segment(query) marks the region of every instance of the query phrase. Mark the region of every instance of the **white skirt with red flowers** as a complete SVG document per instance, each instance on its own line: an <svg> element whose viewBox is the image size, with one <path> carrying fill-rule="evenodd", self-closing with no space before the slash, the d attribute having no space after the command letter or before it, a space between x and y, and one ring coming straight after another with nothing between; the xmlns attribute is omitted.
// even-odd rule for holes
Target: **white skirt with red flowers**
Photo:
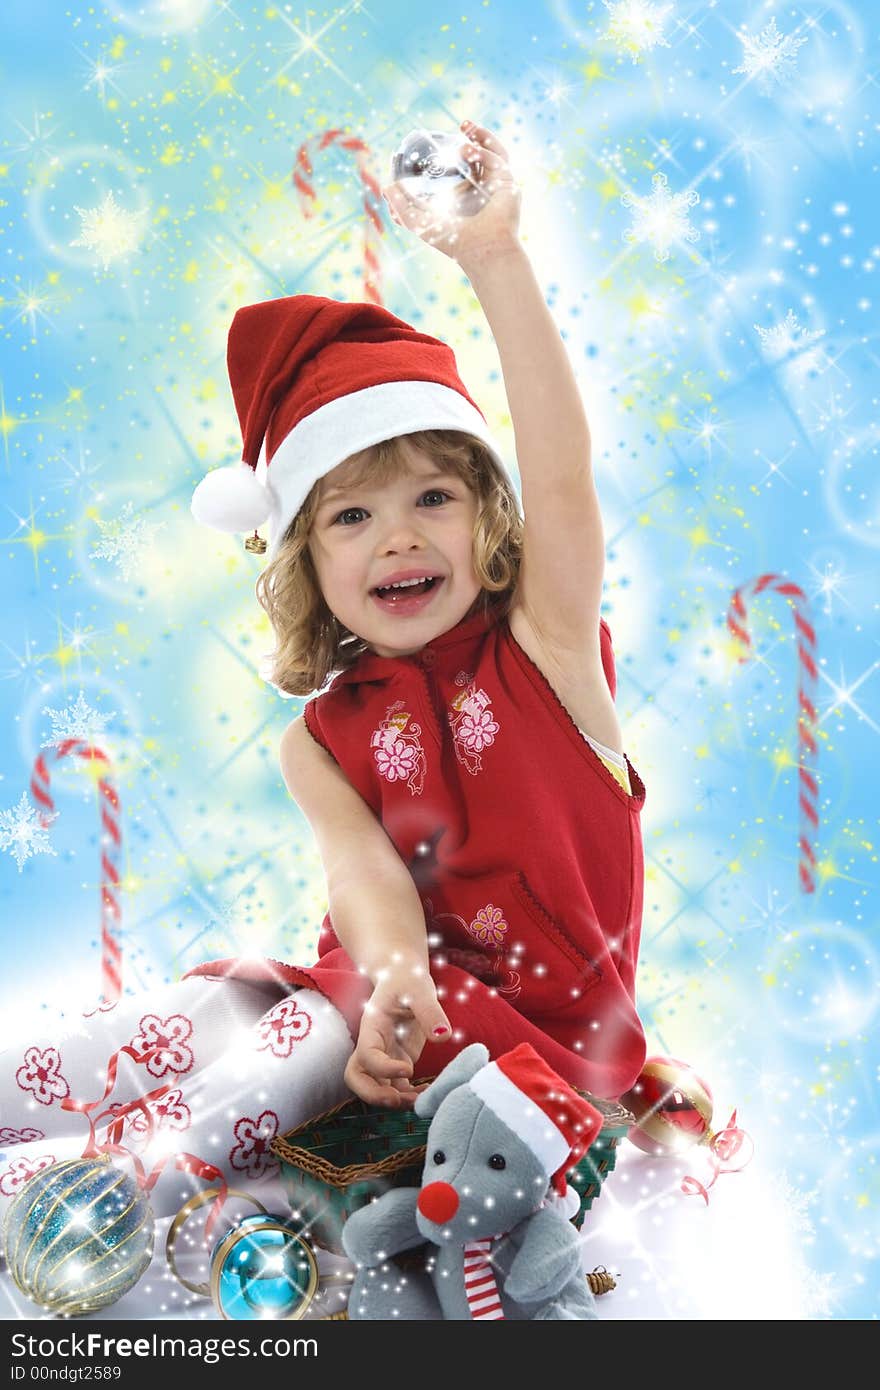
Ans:
<svg viewBox="0 0 880 1390"><path fill-rule="evenodd" d="M342 1076L354 1044L342 1015L316 991L194 976L141 997L124 997L113 1009L83 1019L77 1030L60 1039L30 1038L0 1055L0 1230L9 1203L33 1174L54 1162L82 1155L90 1139L89 1117L94 1121L96 1145L110 1141L138 1159L147 1173L165 1161L150 1201L157 1216L171 1215L207 1182L175 1166L174 1157L184 1152L221 1171L230 1187L250 1189L267 1207L284 1199L278 1179L279 1165L270 1141L351 1096ZM101 1104L88 1112L69 1109L71 1100L91 1105L108 1087L108 1071L115 1071L115 1081Z"/></svg>

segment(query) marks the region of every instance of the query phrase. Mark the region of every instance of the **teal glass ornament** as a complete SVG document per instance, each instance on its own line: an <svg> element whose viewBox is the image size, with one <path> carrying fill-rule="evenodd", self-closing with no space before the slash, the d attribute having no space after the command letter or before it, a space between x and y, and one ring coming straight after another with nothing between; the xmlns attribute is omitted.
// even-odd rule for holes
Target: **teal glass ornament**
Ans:
<svg viewBox="0 0 880 1390"><path fill-rule="evenodd" d="M113 1164L106 1155L58 1162L38 1172L28 1181L9 1206L4 1229L4 1243L9 1271L18 1289L33 1302L57 1316L77 1316L106 1307L130 1290L151 1263L155 1225L149 1200L132 1175Z"/></svg>
<svg viewBox="0 0 880 1390"><path fill-rule="evenodd" d="M294 1320L303 1317L316 1292L318 1281L317 1263L313 1251L292 1223L266 1212L243 1218L216 1243L211 1258L211 1295L216 1308L225 1320Z"/></svg>

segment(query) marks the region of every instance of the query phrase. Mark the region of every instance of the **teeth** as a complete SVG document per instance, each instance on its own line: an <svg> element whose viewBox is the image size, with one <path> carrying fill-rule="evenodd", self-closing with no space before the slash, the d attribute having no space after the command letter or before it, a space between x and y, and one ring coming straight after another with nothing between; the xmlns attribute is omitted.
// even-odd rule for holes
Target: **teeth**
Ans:
<svg viewBox="0 0 880 1390"><path fill-rule="evenodd" d="M392 584L378 587L385 589L391 588L396 589L408 587L423 583L425 577L418 579L413 579L396 582Z"/></svg>

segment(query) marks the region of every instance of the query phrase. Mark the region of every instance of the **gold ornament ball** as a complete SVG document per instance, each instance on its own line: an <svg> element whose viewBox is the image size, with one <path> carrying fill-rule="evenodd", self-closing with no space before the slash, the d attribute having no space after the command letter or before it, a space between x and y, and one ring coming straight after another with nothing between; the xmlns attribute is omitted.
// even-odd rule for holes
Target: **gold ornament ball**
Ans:
<svg viewBox="0 0 880 1390"><path fill-rule="evenodd" d="M713 1103L711 1091L703 1079L686 1063L674 1058L656 1056L647 1059L634 1087L621 1098L621 1103L635 1115L636 1123L627 1134L628 1139L644 1152L655 1154L681 1152L710 1138Z"/></svg>

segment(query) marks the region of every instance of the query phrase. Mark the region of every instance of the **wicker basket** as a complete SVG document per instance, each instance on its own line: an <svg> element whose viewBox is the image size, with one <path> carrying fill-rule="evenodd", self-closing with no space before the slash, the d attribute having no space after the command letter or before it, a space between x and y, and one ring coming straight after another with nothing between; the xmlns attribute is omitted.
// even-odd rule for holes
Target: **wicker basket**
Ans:
<svg viewBox="0 0 880 1390"><path fill-rule="evenodd" d="M316 1244L337 1254L343 1254L340 1231L349 1215L393 1186L420 1186L430 1120L418 1117L414 1112L370 1106L356 1098L335 1107L271 1143L271 1150L281 1161L282 1178L295 1218L301 1220ZM593 1144L567 1178L581 1197L581 1205L572 1222L580 1227L606 1176L615 1166L617 1145L634 1122L633 1115L618 1103L580 1093L603 1114L602 1129Z"/></svg>

